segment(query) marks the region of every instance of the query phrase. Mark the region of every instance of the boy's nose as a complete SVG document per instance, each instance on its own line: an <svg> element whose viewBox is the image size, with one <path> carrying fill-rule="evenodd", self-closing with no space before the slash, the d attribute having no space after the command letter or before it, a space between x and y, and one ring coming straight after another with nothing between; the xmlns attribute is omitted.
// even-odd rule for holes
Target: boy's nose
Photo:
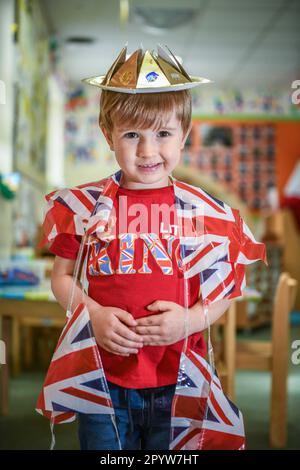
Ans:
<svg viewBox="0 0 300 470"><path fill-rule="evenodd" d="M152 158L150 157L156 156L157 152L157 148L155 144L150 140L141 140L138 145L137 150L137 156L142 157L147 157Z"/></svg>

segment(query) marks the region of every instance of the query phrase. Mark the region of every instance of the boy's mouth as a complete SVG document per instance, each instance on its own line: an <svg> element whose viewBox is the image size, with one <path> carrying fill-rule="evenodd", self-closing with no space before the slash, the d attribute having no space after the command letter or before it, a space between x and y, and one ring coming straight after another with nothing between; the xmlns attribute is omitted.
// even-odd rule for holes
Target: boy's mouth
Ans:
<svg viewBox="0 0 300 470"><path fill-rule="evenodd" d="M141 171L152 172L159 168L162 164L162 162L158 163L148 164L142 165L138 165L138 167Z"/></svg>

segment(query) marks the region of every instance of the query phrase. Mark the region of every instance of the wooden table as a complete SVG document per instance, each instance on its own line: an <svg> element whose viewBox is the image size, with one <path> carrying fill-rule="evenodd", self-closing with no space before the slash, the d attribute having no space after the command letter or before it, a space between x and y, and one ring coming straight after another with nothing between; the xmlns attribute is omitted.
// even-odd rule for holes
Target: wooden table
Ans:
<svg viewBox="0 0 300 470"><path fill-rule="evenodd" d="M30 325L41 326L59 326L63 327L65 323L65 312L57 301L41 300L34 300L24 299L20 300L0 298L0 317L2 324L2 339L6 346L6 364L1 366L0 373L0 414L4 415L8 414L9 404L8 390L10 366L11 365L15 375L20 369L20 323L30 320Z"/></svg>

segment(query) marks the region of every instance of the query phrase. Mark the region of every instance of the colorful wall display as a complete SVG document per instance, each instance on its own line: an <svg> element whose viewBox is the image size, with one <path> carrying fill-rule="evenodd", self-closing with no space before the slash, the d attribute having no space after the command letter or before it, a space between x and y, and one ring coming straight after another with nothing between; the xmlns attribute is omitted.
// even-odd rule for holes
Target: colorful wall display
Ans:
<svg viewBox="0 0 300 470"><path fill-rule="evenodd" d="M48 79L50 63L49 58L48 35L37 0L18 0L16 8L17 18L16 50L17 54L17 78L15 86L15 112L16 116L15 131L14 166L16 170L28 176L31 180L43 185L45 184L46 156L47 110Z"/></svg>
<svg viewBox="0 0 300 470"><path fill-rule="evenodd" d="M282 202L284 187L295 167L300 155L300 121L263 120L258 121L246 119L235 120L224 117L223 120L218 119L204 120L194 119L193 126L184 154L184 164L189 165L211 178L240 197L254 213L261 214L276 210Z"/></svg>
<svg viewBox="0 0 300 470"><path fill-rule="evenodd" d="M80 84L70 85L67 93L65 107L65 157L64 172L66 185L73 185L95 180L100 179L116 171L118 167L113 153L109 148L98 124L99 104L100 94L98 90L94 90L85 85Z"/></svg>
<svg viewBox="0 0 300 470"><path fill-rule="evenodd" d="M230 116L236 118L241 117L244 119L247 117L254 119L268 118L283 119L289 120L296 119L300 120L300 106L292 103L292 94L294 91L291 84L287 84L286 88L261 89L257 88L253 89L219 89L216 84L212 83L204 88L198 88L192 91L193 101L193 111L195 117L205 117Z"/></svg>
<svg viewBox="0 0 300 470"><path fill-rule="evenodd" d="M185 155L185 163L194 167L239 196L242 201L252 210L256 211L274 208L274 191L276 200L276 190L277 186L275 161L276 155L275 139L276 135L276 127L271 123L235 123L225 122L221 123L194 121L189 150Z"/></svg>

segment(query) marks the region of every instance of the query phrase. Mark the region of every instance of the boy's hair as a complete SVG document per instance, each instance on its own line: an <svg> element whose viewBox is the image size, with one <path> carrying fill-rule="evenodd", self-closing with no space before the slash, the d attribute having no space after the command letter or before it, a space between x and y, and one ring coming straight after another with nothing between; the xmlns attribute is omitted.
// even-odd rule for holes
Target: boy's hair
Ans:
<svg viewBox="0 0 300 470"><path fill-rule="evenodd" d="M175 108L177 118L181 124L184 136L188 130L191 121L192 103L191 94L189 90L184 90L168 92L144 93L131 94L102 90L100 100L99 126L103 125L110 135L112 133L114 122L125 122L132 126L142 129L150 128L151 127L155 129L164 125L166 116L170 115Z"/></svg>

